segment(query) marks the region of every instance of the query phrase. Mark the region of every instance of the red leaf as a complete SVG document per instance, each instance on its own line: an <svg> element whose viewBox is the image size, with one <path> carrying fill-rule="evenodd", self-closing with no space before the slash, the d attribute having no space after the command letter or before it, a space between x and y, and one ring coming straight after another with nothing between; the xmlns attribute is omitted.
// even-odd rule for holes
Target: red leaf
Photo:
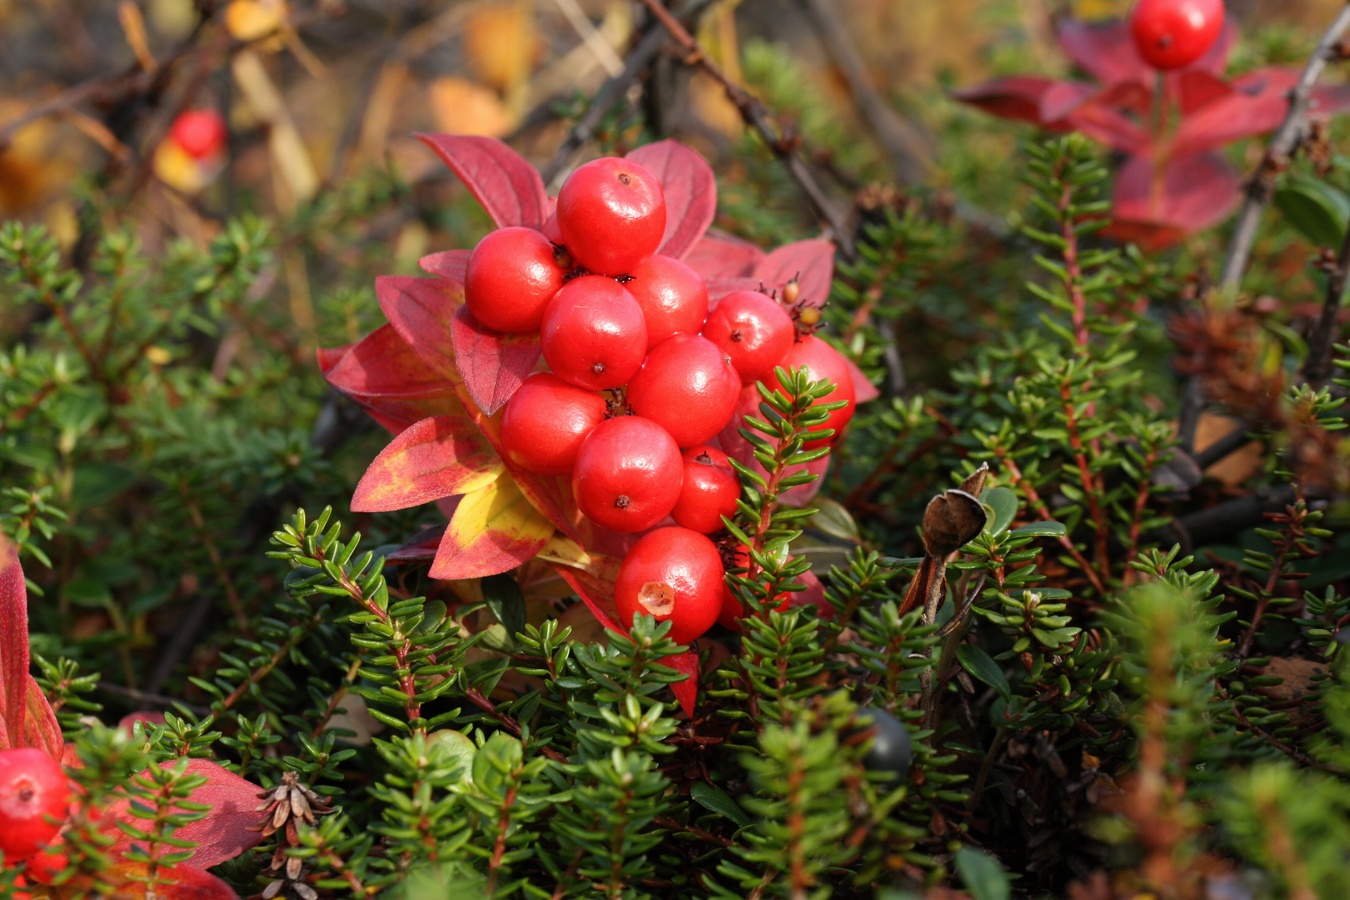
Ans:
<svg viewBox="0 0 1350 900"><path fill-rule="evenodd" d="M755 267L766 255L759 247L743 239L712 229L697 241L685 256L684 261L707 280L748 277Z"/></svg>
<svg viewBox="0 0 1350 900"><path fill-rule="evenodd" d="M849 357L843 356L844 361L850 373L855 393L855 403L860 404L873 400L880 396L880 392L862 370Z"/></svg>
<svg viewBox="0 0 1350 900"><path fill-rule="evenodd" d="M125 861L112 866L105 877L115 886L114 893L109 896L118 900L238 900L238 896L225 882L201 868L180 864L157 869L153 893L145 882L149 867L144 863Z"/></svg>
<svg viewBox="0 0 1350 900"><path fill-rule="evenodd" d="M614 589L613 577L604 578L590 571L576 568L551 561L552 566L574 591L601 624L610 630L626 635L628 628L619 624L613 593ZM614 571L617 572L618 561L614 561Z"/></svg>
<svg viewBox="0 0 1350 900"><path fill-rule="evenodd" d="M1150 160L1139 158L1129 159L1118 174L1114 192L1113 217L1119 221L1164 226L1188 233L1208 228L1225 218L1240 201L1241 180L1223 158L1215 154L1206 153L1170 161L1161 171Z"/></svg>
<svg viewBox="0 0 1350 900"><path fill-rule="evenodd" d="M1092 23L1066 18L1061 20L1056 30L1056 37L1067 56L1079 67L1105 85L1123 81L1139 81L1151 84L1154 73L1138 54L1127 23L1123 21Z"/></svg>
<svg viewBox="0 0 1350 900"><path fill-rule="evenodd" d="M1062 122L1065 127L1079 131L1091 138L1128 155L1140 155L1146 153L1151 143L1150 135L1136 120L1124 114L1118 107L1122 104L1130 106L1138 102L1138 91L1143 89L1138 84L1128 83L1107 90L1078 105Z"/></svg>
<svg viewBox="0 0 1350 900"><path fill-rule="evenodd" d="M428 273L447 280L461 288L465 282L468 261L471 251L462 249L454 249L430 254L419 259L419 266Z"/></svg>
<svg viewBox="0 0 1350 900"><path fill-rule="evenodd" d="M429 572L430 577L440 580L458 580L483 577L507 571L534 557L554 533L554 525L539 514L510 478L500 478L490 484L461 498L442 539Z"/></svg>
<svg viewBox="0 0 1350 900"><path fill-rule="evenodd" d="M1235 92L1231 85L1215 75L1200 69L1187 69L1180 72L1174 77L1168 79L1168 86L1183 115L1191 115L1209 104L1225 99Z"/></svg>
<svg viewBox="0 0 1350 900"><path fill-rule="evenodd" d="M57 719L45 696L29 672L29 644L26 585L16 545L0 532L0 750L27 747L40 748L58 761L62 757L63 741Z"/></svg>
<svg viewBox="0 0 1350 900"><path fill-rule="evenodd" d="M456 310L450 325L451 339L459 373L472 400L486 415L492 415L503 406L534 368L541 354L540 340L537 333L519 334L504 334L488 328L477 321L464 305Z"/></svg>
<svg viewBox="0 0 1350 900"><path fill-rule="evenodd" d="M372 462L356 487L351 504L355 512L382 512L408 508L449 496L467 493L484 487L500 476L503 466L496 452L467 417L435 416L417 422L399 434Z"/></svg>
<svg viewBox="0 0 1350 900"><path fill-rule="evenodd" d="M208 804L212 810L204 817L173 831L173 837L196 842L198 847L190 851L192 866L204 869L236 857L260 843L262 839L261 830L248 830L263 823L263 814L259 811L261 787L206 759L192 759L187 766L188 773L207 777L207 782L194 790L188 799L194 803ZM124 799L111 804L103 812L101 821L110 824L120 820L144 829L147 821L130 815L130 800ZM123 856L137 842L113 826L108 830L119 835L119 840L108 850L112 856ZM159 764L166 769L177 762L172 760Z"/></svg>
<svg viewBox="0 0 1350 900"><path fill-rule="evenodd" d="M751 276L763 282L767 290L778 290L780 298L782 289L789 281L796 279L799 283L799 302L818 307L823 305L828 298L832 276L834 248L833 242L815 239L794 242L780 246L758 263Z"/></svg>
<svg viewBox="0 0 1350 900"><path fill-rule="evenodd" d="M660 182L666 202L667 214L665 233L657 252L682 259L700 239L714 220L716 209L716 185L714 173L704 158L691 148L672 140L664 140L639 147L628 153L627 157L650 169Z"/></svg>
<svg viewBox="0 0 1350 900"><path fill-rule="evenodd" d="M449 323L454 313L463 304L463 287L445 279L398 276L382 276L376 279L376 291L381 308L392 326L417 355L432 369L447 380L457 381L459 377Z"/></svg>
<svg viewBox="0 0 1350 900"><path fill-rule="evenodd" d="M1211 102L1181 121L1172 150L1174 156L1185 156L1220 147L1240 138L1272 131L1281 124L1288 112L1290 91L1298 81L1299 72L1279 67L1265 67L1231 82L1232 91L1229 95ZM1317 111L1324 113L1339 111L1350 106L1350 89L1344 86L1314 90L1313 95Z"/></svg>
<svg viewBox="0 0 1350 900"><path fill-rule="evenodd" d="M1060 83L1048 78L1037 76L1016 76L997 79L953 92L952 97L998 117L1045 126L1052 124L1042 117L1042 99L1046 93Z"/></svg>
<svg viewBox="0 0 1350 900"><path fill-rule="evenodd" d="M686 680L670 685L684 713L689 717L693 717L696 702L700 670L698 654L691 650L661 659L660 663L688 676Z"/></svg>
<svg viewBox="0 0 1350 900"><path fill-rule="evenodd" d="M457 373L452 381L427 365L409 346L390 324L378 328L361 341L343 348L319 349L319 364L328 383L361 406L389 431L397 435L410 425L429 416L463 414L463 407L456 392Z"/></svg>
<svg viewBox="0 0 1350 900"><path fill-rule="evenodd" d="M438 134L418 134L419 138L430 147L460 179L485 209L498 227L519 226L541 229L549 214L548 199L542 179L538 172L508 145L495 138Z"/></svg>

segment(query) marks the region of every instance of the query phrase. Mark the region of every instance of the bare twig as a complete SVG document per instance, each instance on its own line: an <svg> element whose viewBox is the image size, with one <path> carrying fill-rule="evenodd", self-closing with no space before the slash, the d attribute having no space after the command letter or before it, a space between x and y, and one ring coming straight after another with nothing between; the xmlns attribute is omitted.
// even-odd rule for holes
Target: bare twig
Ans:
<svg viewBox="0 0 1350 900"><path fill-rule="evenodd" d="M1334 57L1343 33L1350 27L1350 4L1346 4L1323 34L1291 94L1288 113L1269 144L1258 169L1251 180L1226 257L1220 282L1221 295L1230 302L1236 295L1252 249L1261 216L1273 193L1275 178L1308 135L1312 88L1328 62Z"/></svg>
<svg viewBox="0 0 1350 900"><path fill-rule="evenodd" d="M740 113L744 122L756 131L773 154L780 159L821 218L828 226L841 255L848 259L855 259L856 253L851 231L847 225L845 216L826 195L813 174L796 152L797 142L779 133L760 102L733 81L707 56L697 41L671 13L660 0L640 0L643 4L688 54L687 63L698 67L716 81Z"/></svg>
<svg viewBox="0 0 1350 900"><path fill-rule="evenodd" d="M1332 349L1337 330L1336 325L1350 272L1350 223L1348 223L1345 236L1334 264L1327 268L1327 283L1322 312L1310 336L1308 344L1308 354L1303 367L1303 374L1310 384L1318 386L1326 380L1330 374L1332 365Z"/></svg>

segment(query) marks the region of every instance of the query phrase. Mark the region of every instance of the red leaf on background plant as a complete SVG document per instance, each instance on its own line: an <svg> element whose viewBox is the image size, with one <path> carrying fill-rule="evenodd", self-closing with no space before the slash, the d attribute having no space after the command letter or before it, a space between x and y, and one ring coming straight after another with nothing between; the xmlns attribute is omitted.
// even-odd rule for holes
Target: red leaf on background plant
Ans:
<svg viewBox="0 0 1350 900"><path fill-rule="evenodd" d="M238 900L238 896L225 882L200 868L182 864L158 868L153 893L145 881L148 874L147 863L123 861L111 867L104 877L114 886L115 893L108 895L116 900ZM57 896L65 896L60 888L56 888Z"/></svg>
<svg viewBox="0 0 1350 900"><path fill-rule="evenodd" d="M1241 77L1231 83L1232 91L1227 95L1211 102L1182 120L1176 135L1172 151L1175 156L1184 156L1220 147L1237 139L1270 131L1279 126L1287 114L1289 106L1289 92L1297 82L1300 73L1285 68L1265 67ZM1350 88L1343 85L1315 89L1312 95L1317 113L1327 113L1343 110L1350 106Z"/></svg>
<svg viewBox="0 0 1350 900"><path fill-rule="evenodd" d="M465 305L455 311L450 327L455 359L459 374L472 400L486 415L492 415L504 405L534 368L541 354L539 334L504 334L485 327L474 318Z"/></svg>
<svg viewBox="0 0 1350 900"><path fill-rule="evenodd" d="M607 580L588 570L576 568L556 562L551 562L552 566L574 591L601 624L608 629L625 635L629 629L619 624L613 593L614 583L612 578ZM617 560L613 566L617 573Z"/></svg>
<svg viewBox="0 0 1350 900"><path fill-rule="evenodd" d="M712 228L698 240L684 257L684 261L707 280L748 277L765 255L759 247L748 241Z"/></svg>
<svg viewBox="0 0 1350 900"><path fill-rule="evenodd" d="M1138 102L1137 92L1143 88L1132 83L1108 88L1075 108L1060 124L1064 127L1080 131L1087 136L1123 153L1137 155L1148 152L1151 139L1146 130L1135 120L1121 112L1114 104L1122 102L1132 104Z"/></svg>
<svg viewBox="0 0 1350 900"><path fill-rule="evenodd" d="M445 497L476 491L497 479L503 471L501 460L491 445L467 417L435 416L417 422L399 434L372 462L356 487L351 503L354 512L382 512L408 508Z"/></svg>
<svg viewBox="0 0 1350 900"><path fill-rule="evenodd" d="M457 580L487 576L507 571L534 557L554 533L554 525L538 512L510 478L504 477L462 497L444 534L429 572L430 577L440 580Z"/></svg>
<svg viewBox="0 0 1350 900"><path fill-rule="evenodd" d="M762 281L769 290L777 290L782 298L782 288L789 282L795 279L799 282L799 302L818 307L823 305L829 296L833 270L834 243L825 240L811 239L786 244L775 249L755 267L751 277Z"/></svg>
<svg viewBox="0 0 1350 900"><path fill-rule="evenodd" d="M467 264L472 251L463 249L452 249L431 254L423 257L418 261L419 267L430 274L444 279L462 288L466 280Z"/></svg>
<svg viewBox="0 0 1350 900"><path fill-rule="evenodd" d="M1180 72L1169 84L1174 90L1174 97L1183 115L1189 115L1209 104L1222 100L1235 93L1231 85L1214 74L1198 69L1187 69Z"/></svg>
<svg viewBox="0 0 1350 900"><path fill-rule="evenodd" d="M29 672L29 643L26 584L16 545L0 532L0 750L24 747L37 747L59 761L62 755L63 741L58 722L45 696Z"/></svg>
<svg viewBox="0 0 1350 900"><path fill-rule="evenodd" d="M660 663L688 676L686 680L672 684L671 688L681 708L688 717L693 718L696 703L699 677L699 656L691 650L661 659Z"/></svg>
<svg viewBox="0 0 1350 900"><path fill-rule="evenodd" d="M205 869L236 857L260 843L262 839L261 830L248 830L263 823L262 813L258 810L262 788L210 760L194 758L187 765L188 774L207 777L207 781L192 792L189 801L209 805L211 809L204 818L198 819L174 831L173 837L195 842L197 846L189 851L191 866ZM130 815L131 800L121 799L102 810L101 821L109 824L109 831L120 837L108 852L115 857L125 855L136 842L112 824L120 820L144 829L147 821ZM171 759L159 765L166 768L177 763Z"/></svg>
<svg viewBox="0 0 1350 900"><path fill-rule="evenodd" d="M463 414L463 408L455 389L457 379L449 380L426 364L409 346L391 325L383 325L360 341L347 347L318 350L320 369L330 385L357 403L391 433L397 434L414 423L430 416Z"/></svg>
<svg viewBox="0 0 1350 900"><path fill-rule="evenodd" d="M1042 97L1059 82L1040 76L1015 76L997 79L951 92L954 98L1002 118L1050 127L1051 123L1042 117Z"/></svg>
<svg viewBox="0 0 1350 900"><path fill-rule="evenodd" d="M845 363L850 372L852 384L855 392L855 403L860 404L873 400L880 396L880 392L859 366L846 356L843 356Z"/></svg>
<svg viewBox="0 0 1350 900"><path fill-rule="evenodd" d="M1113 199L1113 216L1122 222L1145 223L1178 229L1188 233L1206 228L1222 220L1236 207L1240 197L1240 179L1224 159L1216 154L1206 153L1170 161L1161 171L1148 159L1130 158L1118 172Z"/></svg>
<svg viewBox="0 0 1350 900"><path fill-rule="evenodd" d="M540 174L514 150L502 141L487 137L438 134L418 134L419 139L426 143L460 179L480 203L498 227L519 226L541 229L549 214L547 193Z"/></svg>
<svg viewBox="0 0 1350 900"><path fill-rule="evenodd" d="M665 197L667 214L665 232L657 253L682 259L705 233L715 217L716 207L716 183L713 171L701 154L671 139L639 146L626 156L652 171L660 183Z"/></svg>
<svg viewBox="0 0 1350 900"><path fill-rule="evenodd" d="M382 310L393 327L408 345L427 365L450 381L459 380L449 323L455 310L463 306L463 287L444 279L401 276L381 276L376 279L376 292Z"/></svg>

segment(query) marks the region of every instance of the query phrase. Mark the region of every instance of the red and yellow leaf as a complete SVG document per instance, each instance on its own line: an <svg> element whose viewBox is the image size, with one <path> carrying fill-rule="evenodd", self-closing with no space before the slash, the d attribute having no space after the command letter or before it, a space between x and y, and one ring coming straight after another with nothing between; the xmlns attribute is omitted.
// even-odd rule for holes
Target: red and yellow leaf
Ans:
<svg viewBox="0 0 1350 900"><path fill-rule="evenodd" d="M463 305L463 286L442 278L422 278L402 276L383 276L376 279L376 292L382 310L395 330L412 349L430 368L451 382L459 379L455 363L455 352L451 338L449 323L456 310Z"/></svg>
<svg viewBox="0 0 1350 900"><path fill-rule="evenodd" d="M375 458L358 484L352 498L352 510L360 512L380 512L408 508L445 497L479 490L495 481L503 471L501 459L491 445L466 416L433 416L417 422L402 432Z"/></svg>
<svg viewBox="0 0 1350 900"><path fill-rule="evenodd" d="M504 405L534 368L542 352L538 334L504 334L485 327L475 319L465 305L455 311L450 328L454 357L458 365L458 370L473 402L487 415L492 415Z"/></svg>
<svg viewBox="0 0 1350 900"><path fill-rule="evenodd" d="M318 350L319 365L328 383L358 404L391 433L398 434L414 423L430 416L464 414L464 409L455 388L458 379L448 379L425 363L409 346L390 324L377 329L362 340L346 347Z"/></svg>
<svg viewBox="0 0 1350 900"><path fill-rule="evenodd" d="M432 578L446 580L477 578L507 571L534 557L554 533L554 525L540 514L509 477L503 477L462 497L441 541L429 572Z"/></svg>
<svg viewBox="0 0 1350 900"><path fill-rule="evenodd" d="M548 197L541 177L535 169L509 146L496 138L439 134L418 135L462 181L499 227L518 226L541 229L549 214Z"/></svg>
<svg viewBox="0 0 1350 900"><path fill-rule="evenodd" d="M700 239L714 220L716 209L716 183L713 171L701 154L671 139L639 146L626 156L652 171L660 183L665 197L667 213L665 232L657 253L682 259Z"/></svg>

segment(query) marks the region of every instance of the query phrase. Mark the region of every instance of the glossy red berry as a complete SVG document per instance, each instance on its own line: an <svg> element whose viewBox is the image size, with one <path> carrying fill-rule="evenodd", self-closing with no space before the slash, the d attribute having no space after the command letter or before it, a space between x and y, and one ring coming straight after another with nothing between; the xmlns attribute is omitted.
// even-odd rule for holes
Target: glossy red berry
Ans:
<svg viewBox="0 0 1350 900"><path fill-rule="evenodd" d="M573 493L580 511L595 523L618 532L638 532L653 527L670 513L679 497L682 478L682 463L679 450L673 438L660 425L639 416L621 416L601 422L582 443L573 468L572 483Z"/></svg>
<svg viewBox="0 0 1350 900"><path fill-rule="evenodd" d="M1139 0L1130 18L1131 32L1140 56L1152 67L1162 70L1178 69L1197 61L1209 50L1222 32L1225 12L1223 0Z"/></svg>
<svg viewBox="0 0 1350 900"><path fill-rule="evenodd" d="M704 534L710 534L724 528L722 517L735 515L740 494L740 482L725 453L713 447L703 445L689 448L682 453L683 479L680 495L671 514L676 524Z"/></svg>
<svg viewBox="0 0 1350 900"><path fill-rule="evenodd" d="M0 751L0 847L6 862L27 858L56 836L66 819L71 795L66 776L60 764L42 750L24 747Z"/></svg>
<svg viewBox="0 0 1350 900"><path fill-rule="evenodd" d="M741 387L738 375L719 347L700 335L677 333L650 350L641 369L629 382L627 396L629 407L636 414L651 419L664 427L682 448L707 443L725 427L735 409Z"/></svg>
<svg viewBox="0 0 1350 900"><path fill-rule="evenodd" d="M701 636L716 622L721 606L724 572L720 555L715 545L704 535L689 529L677 526L657 529L638 539L621 563L615 586L615 601L621 624L630 624L637 614L651 614L659 621L671 623L670 637L678 643L687 643Z"/></svg>
<svg viewBox="0 0 1350 900"><path fill-rule="evenodd" d="M213 108L186 110L176 118L170 128L170 137L187 155L195 159L201 159L221 153L224 149L227 137L226 123L220 113Z"/></svg>
<svg viewBox="0 0 1350 900"><path fill-rule="evenodd" d="M709 315L703 329L703 334L719 346L728 356L744 384L770 378L774 369L793 345L795 333L792 317L779 302L759 291L743 290L733 292L724 297Z"/></svg>
<svg viewBox="0 0 1350 900"><path fill-rule="evenodd" d="M642 308L648 331L648 350L675 333L699 333L708 312L709 300L706 284L702 277L688 265L675 258L658 254L647 258L631 270L631 278L624 284Z"/></svg>
<svg viewBox="0 0 1350 900"><path fill-rule="evenodd" d="M659 181L652 172L634 161L615 157L604 157L578 167L561 186L557 200L557 224L565 245L576 262L592 272L614 276L627 274L645 258L655 253L664 235L666 220L666 205Z"/></svg>
<svg viewBox="0 0 1350 900"><path fill-rule="evenodd" d="M539 328L546 306L562 287L569 262L567 256L539 231L522 227L506 227L489 232L474 248L469 257L465 279L465 302L475 318L488 328L507 333L529 332Z"/></svg>
<svg viewBox="0 0 1350 900"><path fill-rule="evenodd" d="M596 390L618 387L628 382L642 366L647 342L646 327L639 304L621 284L606 276L588 275L572 279L554 297L545 309L541 327L543 356L553 372L565 381L579 387Z"/></svg>
<svg viewBox="0 0 1350 900"><path fill-rule="evenodd" d="M816 402L829 403L844 401L846 405L829 413L827 421L820 427L834 429L832 437L817 439L805 442L804 447L811 448L832 444L838 440L853 416L856 405L856 393L852 378L852 372L843 357L825 341L813 335L806 335L796 342L780 362L780 366L789 371L805 366L810 380L815 381L827 379L835 385L834 390ZM783 393L781 385L775 379L766 382L776 391Z"/></svg>
<svg viewBox="0 0 1350 900"><path fill-rule="evenodd" d="M551 373L540 372L528 376L505 405L500 433L504 456L510 462L532 473L544 475L570 475L579 448L591 431L605 419L608 404L601 394L570 385Z"/></svg>

